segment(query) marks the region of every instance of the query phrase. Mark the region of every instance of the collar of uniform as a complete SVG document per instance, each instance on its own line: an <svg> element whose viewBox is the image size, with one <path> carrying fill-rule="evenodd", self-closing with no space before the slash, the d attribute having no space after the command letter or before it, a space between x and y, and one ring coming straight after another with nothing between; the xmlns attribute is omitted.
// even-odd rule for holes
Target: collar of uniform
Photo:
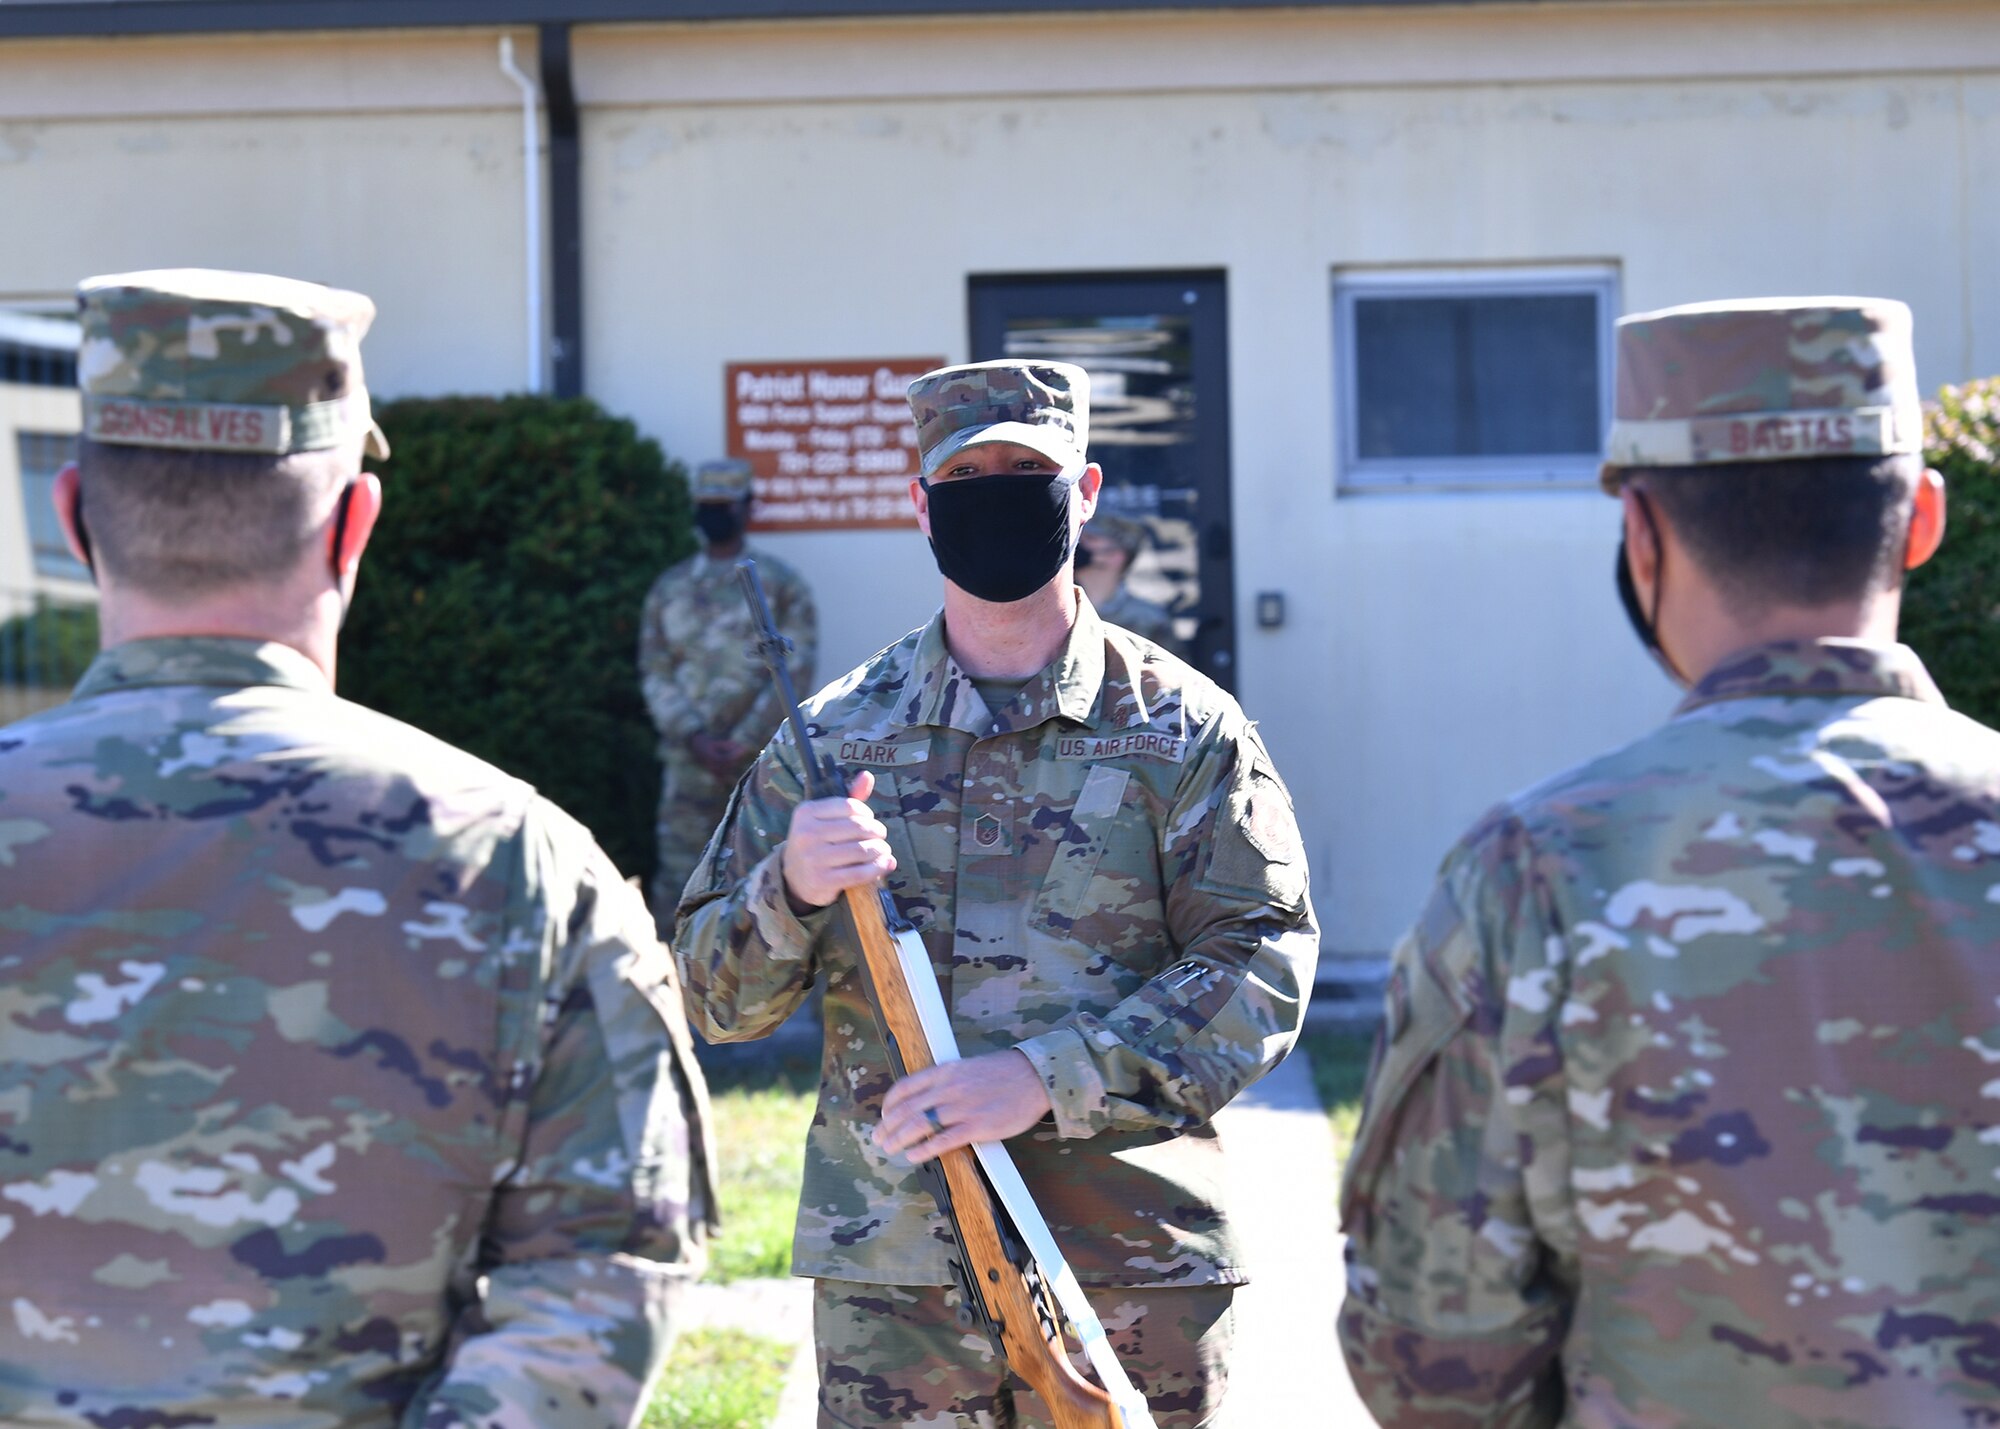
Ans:
<svg viewBox="0 0 2000 1429"><path fill-rule="evenodd" d="M1827 638L1818 640L1773 642L1744 649L1718 663L1681 702L1678 713L1722 700L1761 697L1846 697L1893 696L1944 704L1943 698L1916 653L1903 644Z"/></svg>
<svg viewBox="0 0 2000 1429"><path fill-rule="evenodd" d="M273 685L326 694L332 688L321 670L303 653L280 643L236 638L203 636L144 639L127 642L100 653L86 671L74 694L80 699L122 689L162 686L205 685L236 687Z"/></svg>
<svg viewBox="0 0 2000 1429"><path fill-rule="evenodd" d="M1055 715L1084 725L1093 721L1105 674L1104 628L1086 596L1077 588L1078 614L1064 647L1056 659L1025 684L1010 708L1003 726L1010 730L1031 727ZM993 732L990 727L975 727L968 711L974 702L971 679L950 656L944 633L944 612L939 610L922 632L896 708L902 725L957 728L979 736Z"/></svg>

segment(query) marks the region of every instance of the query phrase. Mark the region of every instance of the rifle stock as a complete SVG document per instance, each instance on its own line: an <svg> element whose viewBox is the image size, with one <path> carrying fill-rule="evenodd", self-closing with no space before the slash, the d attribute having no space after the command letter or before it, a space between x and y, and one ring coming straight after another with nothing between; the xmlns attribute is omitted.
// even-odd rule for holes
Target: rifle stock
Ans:
<svg viewBox="0 0 2000 1429"><path fill-rule="evenodd" d="M967 1309L992 1338L1011 1369L1044 1398L1057 1429L1154 1429L1142 1400L1124 1383L1122 1401L1078 1372L1065 1347L1062 1312L1051 1297L1049 1283L971 1147L946 1151L918 1172L951 1227L960 1254L952 1269ZM880 886L848 889L843 895L859 948L864 981L897 1079L957 1057L955 1046L943 1057L936 1054L899 952L898 935L915 939L914 930L901 923ZM846 791L833 771L819 764L783 659L787 644L775 628L752 560L737 565L761 632L759 649L781 690L804 768L807 798L842 797ZM1108 1355L1100 1326L1094 1326L1096 1348ZM1074 1291L1074 1280L1062 1266L1059 1279Z"/></svg>
<svg viewBox="0 0 2000 1429"><path fill-rule="evenodd" d="M1064 1349L1053 1309L1023 1273L1002 1236L999 1208L971 1149L957 1148L936 1157L949 1192L948 1216L953 1222L966 1269L985 1302L986 1314L1009 1366L1042 1396L1058 1429L1123 1429L1124 1421L1110 1395L1077 1372ZM873 890L849 889L845 895L880 1014L900 1052L903 1076L935 1065L878 898Z"/></svg>

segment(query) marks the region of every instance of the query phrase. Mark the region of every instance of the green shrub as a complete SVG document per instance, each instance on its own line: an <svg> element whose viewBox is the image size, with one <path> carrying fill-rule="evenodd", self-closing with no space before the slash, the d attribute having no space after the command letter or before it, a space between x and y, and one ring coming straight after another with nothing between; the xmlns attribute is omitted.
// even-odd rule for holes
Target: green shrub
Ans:
<svg viewBox="0 0 2000 1429"><path fill-rule="evenodd" d="M1937 403L1927 412L1926 457L1947 482L1948 514L1946 538L1937 556L1909 578L1903 606L1902 638L1919 653L1954 708L1990 726L2000 727L2000 379L1988 379L1942 390Z"/></svg>
<svg viewBox="0 0 2000 1429"><path fill-rule="evenodd" d="M0 622L0 685L67 691L79 678L98 652L99 630L96 607L88 602L53 601L38 594L31 610Z"/></svg>
<svg viewBox="0 0 2000 1429"><path fill-rule="evenodd" d="M628 421L612 417L591 401L518 397L405 399L377 409L395 455L381 468L386 500L341 644L340 692L469 750L528 781L591 828L623 873L647 878L653 865L658 773L654 735L638 689L635 662L639 610L650 583L665 566L693 550L685 472Z"/></svg>

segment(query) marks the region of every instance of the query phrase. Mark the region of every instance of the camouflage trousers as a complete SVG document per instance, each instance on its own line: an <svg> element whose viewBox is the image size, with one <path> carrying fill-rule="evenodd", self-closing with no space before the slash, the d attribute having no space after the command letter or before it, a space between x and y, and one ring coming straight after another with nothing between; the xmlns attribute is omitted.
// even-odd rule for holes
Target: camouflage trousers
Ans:
<svg viewBox="0 0 2000 1429"><path fill-rule="evenodd" d="M651 904L662 938L671 938L678 901L724 811L735 779L721 780L683 748L662 751L663 774L661 795L656 817L657 866L651 889Z"/></svg>
<svg viewBox="0 0 2000 1429"><path fill-rule="evenodd" d="M1042 1429L1051 1424L1043 1399L997 1360L982 1333L957 1324L955 1289L815 1281L814 1328L820 1380L819 1429L910 1424L935 1429ZM1133 1384L1145 1395L1160 1429L1192 1429L1213 1422L1227 1388L1234 1286L1193 1287L1090 1290L1086 1292Z"/></svg>

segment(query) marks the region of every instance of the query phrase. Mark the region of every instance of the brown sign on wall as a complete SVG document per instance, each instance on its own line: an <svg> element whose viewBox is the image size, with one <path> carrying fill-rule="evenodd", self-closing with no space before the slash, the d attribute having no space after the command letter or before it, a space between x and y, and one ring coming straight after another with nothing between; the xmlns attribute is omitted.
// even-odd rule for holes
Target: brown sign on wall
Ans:
<svg viewBox="0 0 2000 1429"><path fill-rule="evenodd" d="M728 454L750 461L755 474L750 525L754 531L806 531L905 528L913 522L907 484L919 474L914 431L906 398L908 385L925 372L945 364L942 357L816 361L735 362L724 366Z"/></svg>

